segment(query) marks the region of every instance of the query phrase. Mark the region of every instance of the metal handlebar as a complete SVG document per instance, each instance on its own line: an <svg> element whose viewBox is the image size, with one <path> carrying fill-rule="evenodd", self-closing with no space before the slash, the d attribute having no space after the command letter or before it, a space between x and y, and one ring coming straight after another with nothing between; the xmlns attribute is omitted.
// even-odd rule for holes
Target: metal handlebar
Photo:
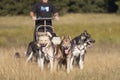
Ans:
<svg viewBox="0 0 120 80"><path fill-rule="evenodd" d="M53 17L45 18L38 17L37 20L53 20Z"/></svg>
<svg viewBox="0 0 120 80"><path fill-rule="evenodd" d="M48 20L52 20L53 18L52 17L46 18L44 18L38 17L36 21L39 20L43 20L44 22L44 24L37 27L37 29L36 30L37 32L40 27L44 27L44 32L46 32L46 27L49 27L54 28L50 25L47 25L46 22Z"/></svg>

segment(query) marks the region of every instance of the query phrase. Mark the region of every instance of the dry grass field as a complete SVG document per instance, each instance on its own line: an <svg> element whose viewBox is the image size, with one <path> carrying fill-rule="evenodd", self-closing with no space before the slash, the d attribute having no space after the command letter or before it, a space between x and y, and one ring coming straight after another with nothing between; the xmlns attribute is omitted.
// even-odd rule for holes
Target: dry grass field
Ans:
<svg viewBox="0 0 120 80"><path fill-rule="evenodd" d="M32 62L26 65L25 62L24 52L26 51L27 44L32 40L33 36L33 28L34 24L32 20L29 17L25 16L12 16L0 17L0 80L120 80L120 35L119 37L120 31L120 16L113 14L71 14L63 16L59 22L53 22L54 24L55 32L59 35L67 34L71 35L72 38L81 33L82 31L87 30L92 36L96 41L96 42L92 48L88 48L87 53L85 59L84 69L82 70L81 70L76 66L75 65L73 71L70 72L70 74L67 74L65 69L64 68L54 73L50 73L49 69L45 68L45 71L41 72L36 63ZM15 52L20 52L22 58L18 59L17 60L14 56Z"/></svg>
<svg viewBox="0 0 120 80"><path fill-rule="evenodd" d="M85 66L83 70L80 70L78 67L74 66L75 68L69 73L71 74L67 74L65 69L62 69L58 71L55 73L50 73L49 69L45 68L45 71L43 72L41 72L36 63L32 62L32 63L25 64L25 60L24 53L25 49L24 47L16 48L13 47L13 48L6 49L2 48L0 50L0 80L119 80L120 78L120 60L119 56L120 56L118 49L106 48L108 47L100 48L95 48L95 45L93 49L88 49L88 50L85 61ZM14 53L17 51L21 52L21 56L23 56L19 59L17 59L14 57Z"/></svg>

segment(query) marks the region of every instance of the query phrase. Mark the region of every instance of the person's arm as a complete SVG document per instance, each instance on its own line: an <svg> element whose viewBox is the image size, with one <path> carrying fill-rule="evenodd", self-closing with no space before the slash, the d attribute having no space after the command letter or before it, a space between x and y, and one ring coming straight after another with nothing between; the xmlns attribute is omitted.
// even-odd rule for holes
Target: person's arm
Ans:
<svg viewBox="0 0 120 80"><path fill-rule="evenodd" d="M38 3L36 3L33 7L31 11L30 10L30 15L33 20L36 20L37 18L35 14L36 12L37 14L37 9Z"/></svg>
<svg viewBox="0 0 120 80"><path fill-rule="evenodd" d="M57 22L59 19L59 15L57 11L55 14L54 12L54 17Z"/></svg>
<svg viewBox="0 0 120 80"><path fill-rule="evenodd" d="M35 12L30 11L30 15L34 21L35 20L37 19L34 13Z"/></svg>
<svg viewBox="0 0 120 80"><path fill-rule="evenodd" d="M52 5L52 12L55 20L58 21L59 19L59 14L56 8L54 8L56 7Z"/></svg>

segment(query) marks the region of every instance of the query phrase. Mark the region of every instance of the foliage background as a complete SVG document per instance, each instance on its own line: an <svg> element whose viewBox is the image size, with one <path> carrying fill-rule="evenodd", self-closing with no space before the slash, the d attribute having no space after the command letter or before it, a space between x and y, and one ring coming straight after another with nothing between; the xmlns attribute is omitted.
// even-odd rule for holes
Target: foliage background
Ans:
<svg viewBox="0 0 120 80"><path fill-rule="evenodd" d="M56 6L60 14L71 13L120 13L120 0L48 0ZM39 0L0 0L0 16L11 15L28 15L31 9L36 2L41 1Z"/></svg>

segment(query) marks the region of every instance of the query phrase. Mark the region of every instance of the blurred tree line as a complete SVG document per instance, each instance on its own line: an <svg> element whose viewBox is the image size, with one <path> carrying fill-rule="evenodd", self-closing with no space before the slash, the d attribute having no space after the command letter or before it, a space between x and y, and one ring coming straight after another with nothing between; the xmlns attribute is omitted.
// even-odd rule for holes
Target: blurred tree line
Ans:
<svg viewBox="0 0 120 80"><path fill-rule="evenodd" d="M71 13L120 13L120 0L48 0L56 6L60 14ZM31 9L36 2L41 1L39 0L0 0L0 16L11 15L28 15Z"/></svg>

